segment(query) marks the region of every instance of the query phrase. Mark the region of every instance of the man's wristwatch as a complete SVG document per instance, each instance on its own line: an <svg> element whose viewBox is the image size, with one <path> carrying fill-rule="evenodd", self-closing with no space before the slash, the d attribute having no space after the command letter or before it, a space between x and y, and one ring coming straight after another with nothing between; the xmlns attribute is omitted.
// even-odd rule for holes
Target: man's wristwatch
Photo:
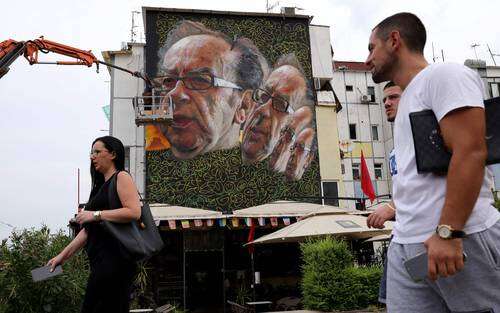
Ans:
<svg viewBox="0 0 500 313"><path fill-rule="evenodd" d="M458 230L454 230L451 226L442 224L443 225L438 225L436 228L436 232L439 237L443 239L465 238L466 234L464 231Z"/></svg>
<svg viewBox="0 0 500 313"><path fill-rule="evenodd" d="M94 211L93 213L93 217L95 221L100 221L101 219L101 211Z"/></svg>

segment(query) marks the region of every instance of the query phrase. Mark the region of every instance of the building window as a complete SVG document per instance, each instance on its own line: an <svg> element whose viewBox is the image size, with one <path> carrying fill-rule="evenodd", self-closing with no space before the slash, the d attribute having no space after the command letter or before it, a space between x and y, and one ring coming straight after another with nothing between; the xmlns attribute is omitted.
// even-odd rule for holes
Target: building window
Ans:
<svg viewBox="0 0 500 313"><path fill-rule="evenodd" d="M343 176L345 173L345 165L343 164L341 164L341 172Z"/></svg>
<svg viewBox="0 0 500 313"><path fill-rule="evenodd" d="M489 85L491 97L496 97L500 96L499 83L489 83Z"/></svg>
<svg viewBox="0 0 500 313"><path fill-rule="evenodd" d="M353 180L359 180L360 178L360 172L359 165L358 163L354 163L353 162L352 167Z"/></svg>
<svg viewBox="0 0 500 313"><path fill-rule="evenodd" d="M353 86L351 85L346 85L346 91L351 92L353 91Z"/></svg>
<svg viewBox="0 0 500 313"><path fill-rule="evenodd" d="M379 141L378 126L379 125L373 125L371 126L372 134L372 140L375 141Z"/></svg>
<svg viewBox="0 0 500 313"><path fill-rule="evenodd" d="M349 129L350 139L353 140L357 139L356 126L356 124L349 124Z"/></svg>
<svg viewBox="0 0 500 313"><path fill-rule="evenodd" d="M380 179L384 178L382 176L382 164L380 163L375 163L374 165L375 179Z"/></svg>
<svg viewBox="0 0 500 313"><path fill-rule="evenodd" d="M130 172L130 147L125 147L125 160L124 164L125 168L126 171Z"/></svg>
<svg viewBox="0 0 500 313"><path fill-rule="evenodd" d="M359 198L366 198L366 196L363 192L361 186L361 181L354 181L354 197ZM372 179L372 184L374 188L374 191L377 196L378 193L378 187L375 180L374 182ZM357 202L356 205L357 206L358 206Z"/></svg>
<svg viewBox="0 0 500 313"><path fill-rule="evenodd" d="M323 190L323 197L326 199L323 199L323 204L328 205L339 206L338 193L338 187L337 182L322 182Z"/></svg>
<svg viewBox="0 0 500 313"><path fill-rule="evenodd" d="M370 102L376 102L375 99L375 87L371 86L370 86L368 87L367 88L367 93L370 99Z"/></svg>

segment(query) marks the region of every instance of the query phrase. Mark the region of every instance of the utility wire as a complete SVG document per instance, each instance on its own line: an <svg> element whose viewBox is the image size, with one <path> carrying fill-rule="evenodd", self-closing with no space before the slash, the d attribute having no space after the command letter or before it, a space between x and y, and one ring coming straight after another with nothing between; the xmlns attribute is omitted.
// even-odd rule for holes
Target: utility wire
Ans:
<svg viewBox="0 0 500 313"><path fill-rule="evenodd" d="M0 220L0 224L7 226L13 229L16 228L14 226L8 223L4 222Z"/></svg>

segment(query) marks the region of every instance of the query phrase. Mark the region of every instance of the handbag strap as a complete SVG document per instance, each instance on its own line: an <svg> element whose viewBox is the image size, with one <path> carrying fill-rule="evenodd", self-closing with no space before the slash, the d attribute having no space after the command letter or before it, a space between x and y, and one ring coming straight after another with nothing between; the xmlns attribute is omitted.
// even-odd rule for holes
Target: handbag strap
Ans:
<svg viewBox="0 0 500 313"><path fill-rule="evenodd" d="M110 178L110 182L108 192L108 200L110 208L111 209L115 209L119 208L123 205L122 204L119 198L117 190L117 178L119 171L118 171Z"/></svg>
<svg viewBox="0 0 500 313"><path fill-rule="evenodd" d="M108 192L108 197L110 205L116 205L119 203L121 204L117 190L117 177L120 172L121 171L117 171L110 180L111 179ZM141 229L145 229L145 225L142 219L142 208L144 204L144 201L136 185L136 189L141 201L141 216L137 221L138 225ZM123 171L125 172L132 177L132 176L128 171L124 170Z"/></svg>

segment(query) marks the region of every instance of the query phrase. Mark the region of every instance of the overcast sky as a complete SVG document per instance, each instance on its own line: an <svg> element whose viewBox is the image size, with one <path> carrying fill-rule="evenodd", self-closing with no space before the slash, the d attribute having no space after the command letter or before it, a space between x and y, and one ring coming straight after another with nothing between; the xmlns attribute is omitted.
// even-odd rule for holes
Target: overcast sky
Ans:
<svg viewBox="0 0 500 313"><path fill-rule="evenodd" d="M88 152L94 138L107 134L108 124L101 107L109 103L109 73L104 67L97 75L95 68L43 65L29 66L25 59L19 58L11 67L11 71L0 80L0 180L0 239L8 236L12 230L9 224L19 229L47 224L53 231L64 227L77 209L77 168L81 169L81 199L87 199L90 185ZM308 0L304 1L280 1L278 6L295 6L305 9L297 13L314 16L313 23L331 26L331 38L336 60L364 61L367 54L367 41L372 27L386 16L402 11L414 12L423 20L428 32L426 56L432 62L432 42L438 56L444 51L445 60L462 63L466 58L475 58L471 43L480 44L476 49L478 57L492 64L487 48L488 43L494 53L500 53L500 38L496 29L500 2L481 0L472 1L432 0L367 1L355 0L346 1ZM140 11L142 6L239 11L265 12L266 0L194 1L136 1L132 0L42 1L24 1L3 1L0 23L0 41L11 38L17 40L29 40L43 35L48 39L86 50L92 50L97 57L102 58L101 51L120 49L121 42L130 40L131 11ZM55 60L51 56L41 55L40 58ZM137 21L142 25L142 16Z"/></svg>

